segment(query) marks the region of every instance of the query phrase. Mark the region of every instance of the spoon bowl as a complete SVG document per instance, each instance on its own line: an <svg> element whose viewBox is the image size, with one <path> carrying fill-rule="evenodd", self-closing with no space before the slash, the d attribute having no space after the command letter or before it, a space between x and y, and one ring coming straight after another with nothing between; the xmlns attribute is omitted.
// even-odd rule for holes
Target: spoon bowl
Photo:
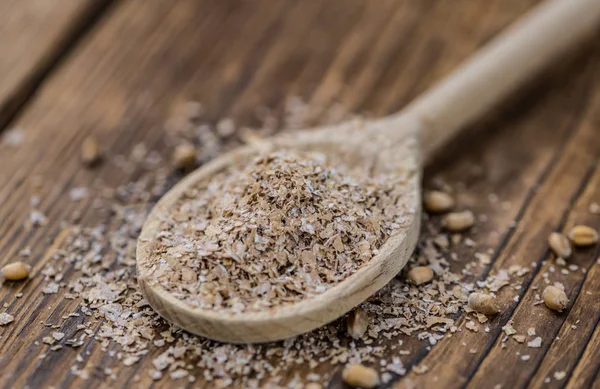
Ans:
<svg viewBox="0 0 600 389"><path fill-rule="evenodd" d="M358 305L384 286L404 267L416 245L420 222L420 171L416 151L416 128L409 121L398 118L394 120L383 120L366 123L355 121L327 128L277 137L235 150L194 171L160 199L145 222L138 241L137 254L138 282L148 302L162 316L190 332L213 339L234 343L263 342L279 340L307 332L334 320ZM151 270L152 242L160 231L162 221L187 190L201 182L208 182L215 175L233 166L244 165L256 156L283 149L291 149L299 151L323 152L355 170L365 170L375 174L381 173L402 175L402 203L409 209L403 225L379 249L379 253L353 274L324 292L295 303L284 304L263 310L238 313L226 313L192 306L174 296L153 279ZM392 142L389 136L379 136L390 131L389 126L400 127L394 129L396 142ZM368 148L376 146L379 152L375 153ZM340 142L341 137L349 141Z"/></svg>
<svg viewBox="0 0 600 389"><path fill-rule="evenodd" d="M137 248L137 265L139 285L148 302L160 315L191 333L226 342L243 343L274 341L304 333L335 320L365 300L391 280L406 264L416 244L420 219L420 181L421 161L426 160L450 138L466 125L486 112L574 44L595 32L600 21L600 0L547 0L480 50L461 66L399 113L382 119L364 122L357 121L311 131L303 131L262 141L233 151L198 169L179 183L158 202L143 226ZM284 148L299 151L314 151L322 153L334 162L373 175L384 173L399 177L397 189L401 191L403 204L410 210L403 225L379 248L379 253L352 274L323 293L308 297L295 303L284 304L256 312L226 313L194 307L178 299L161 286L153 277L151 270L152 241L159 234L161 223L185 191L195 184L208 181L216 174L234 165L247 163L253 156Z"/></svg>

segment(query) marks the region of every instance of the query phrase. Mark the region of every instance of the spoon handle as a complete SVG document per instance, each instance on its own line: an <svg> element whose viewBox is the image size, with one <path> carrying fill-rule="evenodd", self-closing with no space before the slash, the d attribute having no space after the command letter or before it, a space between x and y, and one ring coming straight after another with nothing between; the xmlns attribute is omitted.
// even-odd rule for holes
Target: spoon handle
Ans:
<svg viewBox="0 0 600 389"><path fill-rule="evenodd" d="M422 151L426 159L467 124L486 112L507 95L566 50L594 32L600 23L600 0L546 0L472 56L455 71L451 73L406 107L399 115L416 118L420 125Z"/></svg>

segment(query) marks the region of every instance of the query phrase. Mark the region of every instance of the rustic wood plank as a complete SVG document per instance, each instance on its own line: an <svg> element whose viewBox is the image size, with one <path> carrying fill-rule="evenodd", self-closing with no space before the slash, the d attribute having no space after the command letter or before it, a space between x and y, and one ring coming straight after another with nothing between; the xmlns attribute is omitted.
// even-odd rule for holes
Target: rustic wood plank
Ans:
<svg viewBox="0 0 600 389"><path fill-rule="evenodd" d="M442 174L445 182L464 183L464 189L458 194L460 201L478 214L486 214L488 222L480 224L473 238L479 245L476 251L487 252L492 248L495 261L492 269L479 267L473 271L473 276L465 276L465 282L472 282L500 269L505 269L519 261L526 266L541 257L528 251L535 250L543 254L547 250L545 238L539 239L537 235L542 228L550 228L543 221L549 214L540 202L567 210L570 206L570 197L564 193L554 193L553 184L546 176L550 174L558 179L565 170L557 171L556 158L562 158L564 164L566 151L555 145L545 150L539 135L548 128L568 134L586 109L585 97L575 101L571 96L586 96L590 82L595 79L594 61L588 60L581 65L587 69L565 86L553 85L552 90L562 90L564 94L554 92L539 99L539 88L535 93L538 99L527 116L511 116L501 119L503 130L501 134L496 134L493 129L497 123L482 124L494 138L486 140L495 145L492 149L507 148L496 157L487 149L470 151L471 155L455 160L461 144L468 137L477 135L467 134L456 142L458 148L449 147L445 156L441 156L437 167L430 170L431 175ZM410 364L419 362L430 370L422 376L413 372L400 382L399 387L427 387L434 384L443 377L449 387L462 387L477 366L478 359L487 348L486 344L491 338L480 333L474 334L462 327L462 331L438 345L422 361L420 357L412 360ZM537 165L537 171L529 170L532 165L526 159L529 152L539 153L538 158L544 154L545 165ZM464 258L457 263L457 269L462 269L473 257L473 251L463 250L457 252L458 258ZM575 194L587 171L584 166L569 185L571 192ZM498 331L505 318L498 317L490 322L490 333L494 333L494 323ZM522 102L514 102L522 110L533 101L525 95ZM570 112L573 116L555 115L565 103L571 106L562 113ZM517 151L520 144L536 144L535 149ZM587 134L579 142L594 140L592 131L588 127ZM571 155L576 155L580 144L571 144ZM491 193L499 199L491 204L486 200ZM542 182L547 191L542 195L538 187ZM528 241L525 224L531 226ZM560 220L562 213L553 215L554 220ZM505 158L519 162L512 165ZM471 348L479 353L471 353ZM513 230L517 221L519 226ZM565 196L561 201L558 196ZM507 133L515 131L512 136Z"/></svg>
<svg viewBox="0 0 600 389"><path fill-rule="evenodd" d="M104 12L111 0L93 0L89 1L71 0L61 1L60 6L52 2L41 0L5 0L0 3L0 72L0 128L4 126L39 85L50 71L100 14Z"/></svg>
<svg viewBox="0 0 600 389"><path fill-rule="evenodd" d="M600 348L600 327L596 323L596 327L592 335L589 339L586 347L576 367L573 371L568 383L567 388L572 389L589 387L598 388L598 379L600 368L600 359L598 355ZM588 277L595 276L596 281L598 277L599 266L595 265L589 273Z"/></svg>
<svg viewBox="0 0 600 389"><path fill-rule="evenodd" d="M518 224L506 244L501 244L495 251L495 259L491 270L481 269L478 273L480 277L516 265L529 267L532 262L540 263L547 253L546 239L548 234L559 227L564 214L568 211L573 197L578 195L580 186L586 182L590 164L594 162L600 150L595 129L588 125L582 125L569 141L565 149L557 156L558 160L552 164L547 176L542 175L542 181L540 187L535 186L535 192L520 217L516 217ZM492 341L497 337L501 338L501 328L508 320L516 303L507 305L503 312L486 324L492 337L469 331L464 326L467 320L461 319L458 332L435 348L420 363L430 369L424 376L411 373L400 383L400 387L414 383L419 387L427 387L442 379L447 382L446 387L462 387L474 373L481 360L487 353ZM503 354L488 364L489 369L474 378L474 385L500 384L504 386L509 385L524 385L528 380L518 376L528 366L513 360L512 370L514 374L506 375L505 370L499 371L497 368L500 358L504 366L510 367L510 358L515 357L514 352ZM516 293L521 297L526 288L519 293L502 290L499 294L500 301L510 302ZM519 320L526 331L528 322L534 327L538 320ZM529 285L531 274L524 276L523 285ZM568 121L561 123L568 129L572 128L573 124ZM523 314L527 315L529 309L523 306ZM588 71L588 77L595 74ZM494 346L499 348L500 341ZM491 237L494 231L489 231ZM579 116L582 110L580 105Z"/></svg>
<svg viewBox="0 0 600 389"><path fill-rule="evenodd" d="M553 373L564 371L569 378L573 373L575 368L588 363L591 356L587 355L589 346L600 318L600 296L598 290L598 263L599 251L593 248L578 251L568 263L578 266L579 270L563 276L555 266L557 274L553 277L567 286L572 291L570 296L577 296L572 307L555 337L550 339L552 343L531 380L529 387L562 387L565 383L554 379ZM572 210L564 227L565 232L575 224L585 224L599 228L599 216L589 213L589 205L600 197L600 173L598 169L598 159L592 165L593 173L584 191ZM585 116L590 117L583 125L597 129L599 109L595 108ZM542 318L544 324L548 327L560 324L555 315L548 315L550 311L544 310ZM548 261L540 271L542 275L552 266L552 261ZM598 98L596 94L596 102L589 105L593 107L598 107ZM580 381L573 375L575 383ZM550 376L550 383L544 381ZM578 387L587 387L583 384Z"/></svg>
<svg viewBox="0 0 600 389"><path fill-rule="evenodd" d="M592 371L582 374L588 366L596 364L597 373L598 355L597 327L600 319L600 315L592 315L600 310L599 265L595 263L585 275L585 281L568 316L561 327L528 387L563 387L568 378L568 387L589 387L591 382L585 382L594 376ZM567 379L560 381L556 380L553 374L557 372L565 372ZM592 262L597 262L598 253L596 252Z"/></svg>
<svg viewBox="0 0 600 389"><path fill-rule="evenodd" d="M60 221L79 214L83 223L92 224L105 217L91 209L91 199L76 204L68 200L67 189L77 186L93 187L98 178L113 188L139 177L139 171L125 172L110 163L92 171L81 170L77 159L78 145L89 132L98 136L110 155L128 154L141 141L150 149L169 154L162 137L162 126L175 101L193 98L204 103L210 121L228 115L245 124L252 124L254 107L266 104L280 110L286 97L297 94L326 107L339 99L352 110L368 109L379 115L391 111L410 99L530 6L532 2L470 2L466 13L449 1L414 2L396 1L296 2L292 1L218 2L177 1L155 1L141 7L134 1L116 4L111 16L49 81L16 124L26 131L24 146L15 150L0 146L0 160L6 168L0 169L0 242L1 264L12 260L23 247L30 246L36 271L51 259L53 241L59 247L63 236ZM508 266L507 253L525 244L509 227L516 218L538 227L535 210L557 207L549 217L560 220L583 177L580 169L571 177L559 174L582 159L588 160L596 144L589 129L569 134L584 112L586 99L596 77L595 62L580 61L572 67L544 79L544 85L520 98L508 114L491 117L480 126L492 129L483 135L476 135L477 128L462 138L427 172L429 181L438 175L457 189L459 204L487 217L470 236L481 244L477 251L504 248L501 266ZM0 299L16 317L10 327L0 329L0 387L10 387L50 385L63 388L87 385L92 387L171 386L169 379L153 383L147 373L152 361L162 350L154 349L132 368L125 368L92 340L80 348L49 352L47 346L34 344L53 330L39 326L39 321L59 322L61 316L78 310L78 300L63 300L63 294L42 296L42 276L35 276L29 282L0 289ZM461 366L462 353L443 354L446 342L437 345L423 363L433 362L431 372L423 376L408 375L413 382L435 384L435 367L444 363L454 370L443 376L453 386L466 382L465 371L477 366ZM48 224L41 229L24 228L36 175L44 181L40 208L48 215ZM401 336L412 355L403 361L410 367L428 353L428 344ZM535 184L542 183L545 189L556 182L575 185L545 199L535 193ZM91 377L86 382L68 372L80 352L85 360L77 366L90 369ZM292 366L282 372L283 382L309 370ZM472 260L473 251L458 251L457 270ZM82 319L69 319L60 330L70 336ZM313 371L323 373L339 371L327 363L320 363ZM587 150L570 163L566 159L577 146ZM115 383L107 380L103 368L113 368L117 375ZM588 382L590 369L581 364L581 377ZM500 203L490 204L488 195L497 194ZM337 375L330 387L341 386ZM92 328L96 332L103 322L98 320ZM489 269L478 269L477 277L485 274ZM65 268L68 280L74 269ZM464 146L467 139L478 147ZM38 357L48 351L48 357L42 361ZM187 387L201 387L200 381Z"/></svg>
<svg viewBox="0 0 600 389"><path fill-rule="evenodd" d="M597 258L596 249L580 250L569 260L569 264L578 266L576 271L571 270L566 274L561 274L561 268L553 264L553 257L542 252L542 257L547 260L537 267L537 273L510 318L519 334L525 335L530 327L536 328L536 334L544 340L540 348L532 349L511 340L506 341L501 334L470 381L468 387L475 388L485 383L502 384L517 382L519 387L525 387L537 370L537 380L530 382L533 387L543 386L546 378L551 378L550 387L562 387L565 383L553 378L554 373L563 371L568 374L577 361L580 349L584 347L585 340L593 330L598 318L597 312L593 309L595 304L584 306L577 305L567 314L558 315L543 305L533 306L536 295L540 296L547 283L560 282L565 286L568 295L572 301L578 294L585 301L588 296L580 294L581 285L586 277L581 269L588 270ZM587 210L592 199L598 198L598 187L600 172L596 172L589 184L584 177L588 190L577 202L575 210L564 227L566 231L575 224L589 224L597 229L599 225L597 216L582 217L581 214ZM589 152L579 146L574 149L570 159L575 163L562 171L562 175L578 175L579 171L585 172L598 161L594 159L600 151L600 142L596 142L596 128L583 124L591 136L583 140L595 146L589 155L593 158L586 161L579 153ZM498 371L497 367L499 363L515 372L509 377ZM545 228L536 230L537 243L543 237L550 234ZM583 318L583 322L576 332L571 326ZM530 359L524 363L520 355L529 355ZM515 254L523 258L523 262L533 257ZM532 240L527 243L533 247L536 242ZM538 246L544 249L543 238ZM529 336L526 341L533 340Z"/></svg>

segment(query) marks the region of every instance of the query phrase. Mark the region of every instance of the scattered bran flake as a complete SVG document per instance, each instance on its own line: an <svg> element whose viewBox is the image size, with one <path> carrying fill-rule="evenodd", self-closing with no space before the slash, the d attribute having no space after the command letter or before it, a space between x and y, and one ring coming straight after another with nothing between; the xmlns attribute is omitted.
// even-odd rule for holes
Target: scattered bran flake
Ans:
<svg viewBox="0 0 600 389"><path fill-rule="evenodd" d="M428 316L426 322L426 326L429 327L440 324L444 324L447 328L451 328L454 324L454 320L449 318L432 316Z"/></svg>
<svg viewBox="0 0 600 389"><path fill-rule="evenodd" d="M149 370L149 375L151 378L151 379L156 381L161 379L163 375L162 374L160 371L154 370Z"/></svg>
<svg viewBox="0 0 600 389"><path fill-rule="evenodd" d="M3 326L8 324L14 321L14 316L9 314L5 312L1 313L0 314L0 326Z"/></svg>
<svg viewBox="0 0 600 389"><path fill-rule="evenodd" d="M517 332L512 325L511 321L504 326L502 328L508 337L509 336L516 334Z"/></svg>
<svg viewBox="0 0 600 389"><path fill-rule="evenodd" d="M530 360L530 355L521 355L521 360L526 361Z"/></svg>
<svg viewBox="0 0 600 389"><path fill-rule="evenodd" d="M55 343L55 339L53 337L47 336L45 337L43 337L42 340L43 343L51 345Z"/></svg>
<svg viewBox="0 0 600 389"><path fill-rule="evenodd" d="M519 343L524 343L526 339L527 338L523 335L515 335L514 334L513 339Z"/></svg>
<svg viewBox="0 0 600 389"><path fill-rule="evenodd" d="M51 282L45 286L42 290L42 293L47 294L53 294L57 293L60 285L58 283L54 282Z"/></svg>
<svg viewBox="0 0 600 389"><path fill-rule="evenodd" d="M381 374L381 382L385 384L391 382L393 378L393 376L391 373L385 372ZM320 389L322 388L318 383L317 386L314 386L315 389ZM305 389L312 389L311 387L305 386Z"/></svg>
<svg viewBox="0 0 600 389"><path fill-rule="evenodd" d="M417 374L419 375L424 374L428 371L429 371L429 367L423 364L421 364L413 366L412 370Z"/></svg>
<svg viewBox="0 0 600 389"><path fill-rule="evenodd" d="M156 370L161 371L167 368L170 364L174 362L174 358L173 358L169 356L171 349L168 350L161 354L152 361L152 363Z"/></svg>
<svg viewBox="0 0 600 389"><path fill-rule="evenodd" d="M566 376L566 372L564 371L556 371L553 375L555 379L559 381L563 380Z"/></svg>
<svg viewBox="0 0 600 389"><path fill-rule="evenodd" d="M539 337L537 337L531 341L530 340L527 344L527 347L534 348L540 348L542 345L542 338L538 336Z"/></svg>
<svg viewBox="0 0 600 389"><path fill-rule="evenodd" d="M33 227L39 227L45 225L47 222L47 218L45 214L40 211L36 210L32 210L29 215L29 219L28 221L30 226Z"/></svg>
<svg viewBox="0 0 600 389"><path fill-rule="evenodd" d="M90 376L89 372L85 369L79 369L75 366L72 366L71 368L71 372L74 376L75 375L84 380L88 380Z"/></svg>
<svg viewBox="0 0 600 389"><path fill-rule="evenodd" d="M189 373L187 370L183 369L179 369L174 371L169 374L171 379L178 379L186 377Z"/></svg>
<svg viewBox="0 0 600 389"><path fill-rule="evenodd" d="M87 197L88 195L88 189L85 187L77 187L70 189L69 194L70 199L73 201L79 201Z"/></svg>
<svg viewBox="0 0 600 389"><path fill-rule="evenodd" d="M536 335L536 331L534 327L529 327L531 328L528 328L527 332L528 336L534 336Z"/></svg>
<svg viewBox="0 0 600 389"><path fill-rule="evenodd" d="M23 142L25 138L25 131L20 128L13 128L4 132L4 134L0 136L0 143L4 144L10 147L16 148L20 147Z"/></svg>
<svg viewBox="0 0 600 389"><path fill-rule="evenodd" d="M468 329L474 332L478 332L478 326L472 321L468 321L465 326Z"/></svg>
<svg viewBox="0 0 600 389"><path fill-rule="evenodd" d="M65 335L64 333L60 332L53 332L52 334L52 338L53 338L57 341L59 341L63 339Z"/></svg>
<svg viewBox="0 0 600 389"><path fill-rule="evenodd" d="M224 118L226 119L222 119L217 123L216 127L216 131L219 136L225 138L230 136L234 134L236 130L235 124L233 120L229 118Z"/></svg>
<svg viewBox="0 0 600 389"><path fill-rule="evenodd" d="M347 322L347 331L350 336L355 339L361 339L366 332L368 328L369 322L369 318L367 314L362 308L358 307L348 315Z"/></svg>
<svg viewBox="0 0 600 389"><path fill-rule="evenodd" d="M555 261L557 265L563 267L567 265L567 262L561 257L557 257Z"/></svg>

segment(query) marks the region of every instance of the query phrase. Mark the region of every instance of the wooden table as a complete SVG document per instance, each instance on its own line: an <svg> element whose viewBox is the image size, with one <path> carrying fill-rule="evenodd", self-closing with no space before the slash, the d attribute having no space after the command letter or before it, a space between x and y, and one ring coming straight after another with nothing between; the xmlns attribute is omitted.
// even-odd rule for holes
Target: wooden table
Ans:
<svg viewBox="0 0 600 389"><path fill-rule="evenodd" d="M83 138L93 133L116 154L127 154L140 142L164 152L159 136L174 100L193 99L203 102L209 122L228 115L240 123L251 123L255 106L281 107L286 96L298 95L312 104L325 107L337 100L351 111L383 115L399 109L529 8L536 0L487 1L319 0L302 1L288 0L219 1L213 0L86 1L2 0L0 4L0 131L19 127L25 136L20 148L0 143L0 265L14 260L23 248L32 248L27 261L39 270L56 249L62 222L80 212L83 222L90 222L86 202L75 204L68 199L68 188L87 185L99 179L115 187L136 177L105 165L95 170L82 169L77 155ZM426 343L406 338L405 345L414 352L402 361L409 367L421 364L429 369L424 375L411 371L387 387L447 388L600 387L600 267L598 247L577 251L569 262L587 270L554 275L564 284L572 304L562 315L531 304L544 275L554 265L545 240L550 232L583 223L600 228L600 216L588 212L590 202L600 202L600 47L597 42L562 60L533 84L454 142L426 171L425 185L439 177L460 191L459 203L488 218L469 236L480 244L480 251L492 249L492 264L477 271L476 280L511 265L538 266L525 276L518 300L489 322L489 334L460 331L429 350ZM68 372L80 351L65 347L43 361L38 358L49 346L33 343L49 333L40 323L73 311L79 301L63 299L63 293L42 295L41 274L26 282L0 288L0 300L16 321L0 328L0 388L171 387L171 380L152 382L145 373L135 386L130 377L147 369L159 351L152 352L130 369L105 358L94 340L84 346L94 373L86 383ZM540 349L528 349L531 359L525 363L518 357L516 341L501 349L502 328L510 319L520 331L534 325L544 341ZM38 176L46 183L39 208L48 216L47 226L30 230L25 225ZM319 365L315 370L336 372L329 387L340 387L339 366ZM102 371L107 367L118 368L118 381L107 383ZM470 254L458 252L457 268L473 260ZM567 373L562 381L552 378L557 370Z"/></svg>

